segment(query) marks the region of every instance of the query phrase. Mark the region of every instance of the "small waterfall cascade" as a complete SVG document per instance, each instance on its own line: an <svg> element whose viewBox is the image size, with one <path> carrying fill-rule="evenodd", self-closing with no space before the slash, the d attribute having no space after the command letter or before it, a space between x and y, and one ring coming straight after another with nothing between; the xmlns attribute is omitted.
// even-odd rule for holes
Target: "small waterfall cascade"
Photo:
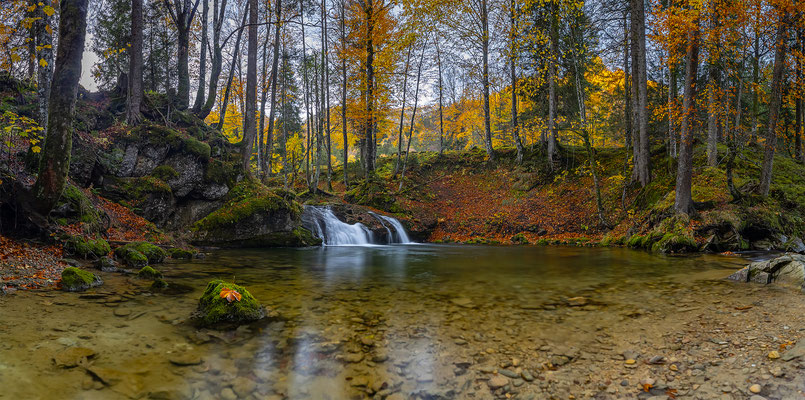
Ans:
<svg viewBox="0 0 805 400"><path fill-rule="evenodd" d="M400 222L395 218L377 214L373 212L369 212L374 216L379 219L381 223L389 232L389 237L392 243L402 243L400 244L412 243L407 234L404 228ZM390 224L393 228L393 232L390 230L386 224Z"/></svg>
<svg viewBox="0 0 805 400"><path fill-rule="evenodd" d="M325 246L366 245L377 244L371 229L360 223L348 224L338 219L329 207L313 206L306 206L302 215L303 226L312 232L316 237L320 238ZM401 244L412 243L402 225L397 219L372 213L388 232L388 242Z"/></svg>

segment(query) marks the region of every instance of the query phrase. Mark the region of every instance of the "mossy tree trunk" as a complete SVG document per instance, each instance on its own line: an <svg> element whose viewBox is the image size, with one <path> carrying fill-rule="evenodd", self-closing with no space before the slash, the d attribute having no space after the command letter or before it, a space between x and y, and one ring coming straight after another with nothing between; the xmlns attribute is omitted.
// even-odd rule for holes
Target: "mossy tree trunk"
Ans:
<svg viewBox="0 0 805 400"><path fill-rule="evenodd" d="M39 173L33 188L35 199L34 209L42 215L49 213L57 202L64 188L69 170L76 97L81 73L81 63L84 49L88 0L62 0L60 4L61 12L60 16L58 48L50 95L48 125L39 168Z"/></svg>
<svg viewBox="0 0 805 400"><path fill-rule="evenodd" d="M135 125L140 122L141 116L140 108L143 96L143 0L132 0L131 9L131 44L129 50L129 78L126 120L128 124Z"/></svg>
<svg viewBox="0 0 805 400"><path fill-rule="evenodd" d="M257 75L257 62L258 34L257 29L258 17L257 0L249 0L249 23L248 32L247 59L245 111L243 133L243 137L241 150L243 171L247 176L251 176L251 156L253 152L253 143L256 135Z"/></svg>
<svg viewBox="0 0 805 400"><path fill-rule="evenodd" d="M760 184L758 190L760 196L767 196L769 192L772 177L773 159L775 151L777 138L776 131L780 112L783 75L784 74L788 32L787 25L787 16L783 16L779 22L776 38L776 46L769 109L769 117L765 143L764 158L761 170Z"/></svg>
<svg viewBox="0 0 805 400"><path fill-rule="evenodd" d="M697 17L694 22L694 27L688 34L685 77L685 89L683 100L679 155L675 192L675 200L674 209L677 214L689 214L692 210L692 192L693 146L694 134L693 129L695 113L696 80L698 71L699 39L699 22Z"/></svg>

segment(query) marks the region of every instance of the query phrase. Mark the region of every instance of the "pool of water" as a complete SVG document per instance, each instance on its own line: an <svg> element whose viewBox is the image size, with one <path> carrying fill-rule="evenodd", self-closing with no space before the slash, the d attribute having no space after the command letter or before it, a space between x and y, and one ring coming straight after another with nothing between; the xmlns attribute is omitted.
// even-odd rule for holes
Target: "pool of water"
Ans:
<svg viewBox="0 0 805 400"><path fill-rule="evenodd" d="M313 399L371 398L492 398L506 393L540 399L547 389L539 380L546 368L567 370L567 379L584 375L599 354L641 334L634 328L645 325L645 316L666 318L714 299L740 298L722 278L747 262L742 258L717 256L667 257L619 248L499 247L432 245L216 251L202 259L158 265L176 291L150 293L147 282L117 274L102 274L107 284L87 293L21 292L0 299L0 398L84 398ZM197 330L187 320L208 280L222 279L243 285L277 317L229 332ZM71 368L58 367L53 361L71 347L89 348L95 355ZM496 368L516 372L500 390L488 380Z"/></svg>

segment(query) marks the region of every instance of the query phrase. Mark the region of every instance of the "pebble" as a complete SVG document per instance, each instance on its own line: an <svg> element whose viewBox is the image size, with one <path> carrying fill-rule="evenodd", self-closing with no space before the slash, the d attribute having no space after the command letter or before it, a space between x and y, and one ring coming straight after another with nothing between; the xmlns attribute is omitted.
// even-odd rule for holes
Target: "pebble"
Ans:
<svg viewBox="0 0 805 400"><path fill-rule="evenodd" d="M523 371L521 374L522 378L526 381L530 382L534 380L534 379L533 375L529 372L527 371Z"/></svg>
<svg viewBox="0 0 805 400"><path fill-rule="evenodd" d="M503 376L497 375L495 375L487 382L488 386L492 389L497 389L507 385L509 383L509 379Z"/></svg>
<svg viewBox="0 0 805 400"><path fill-rule="evenodd" d="M775 351L772 351L768 353L768 358L773 359L779 359L780 357L780 356L779 352Z"/></svg>
<svg viewBox="0 0 805 400"><path fill-rule="evenodd" d="M177 354L173 354L169 357L169 361L173 364L177 366L189 366L201 364L204 361L197 355L186 353L179 353Z"/></svg>
<svg viewBox="0 0 805 400"><path fill-rule="evenodd" d="M761 392L762 388L759 384L754 384L749 387L749 391L756 394Z"/></svg>
<svg viewBox="0 0 805 400"><path fill-rule="evenodd" d="M498 371L499 374L504 376L510 378L514 379L519 378L519 374L518 374L513 371L506 369L502 369Z"/></svg>
<svg viewBox="0 0 805 400"><path fill-rule="evenodd" d="M225 400L237 400L238 398L234 391L231 388L227 387L222 390L220 394L221 398Z"/></svg>
<svg viewBox="0 0 805 400"><path fill-rule="evenodd" d="M121 317L125 317L130 315L131 313L130 309L116 308L113 313L114 313L115 316Z"/></svg>
<svg viewBox="0 0 805 400"><path fill-rule="evenodd" d="M630 359L625 360L625 363L628 365L632 365L636 363L636 360L630 358Z"/></svg>

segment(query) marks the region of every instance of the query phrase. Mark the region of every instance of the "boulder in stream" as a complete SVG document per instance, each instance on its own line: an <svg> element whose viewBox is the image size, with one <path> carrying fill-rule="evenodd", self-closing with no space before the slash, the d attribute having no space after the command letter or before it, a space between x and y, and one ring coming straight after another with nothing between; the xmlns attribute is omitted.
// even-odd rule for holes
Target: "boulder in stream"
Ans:
<svg viewBox="0 0 805 400"><path fill-rule="evenodd" d="M765 284L776 283L801 288L805 283L805 255L793 253L786 254L769 260L755 262L732 274L726 279L742 282L753 282Z"/></svg>
<svg viewBox="0 0 805 400"><path fill-rule="evenodd" d="M194 317L198 325L205 327L218 327L244 324L259 320L266 316L266 309L244 287L219 280L215 280L210 282L199 300L198 307Z"/></svg>
<svg viewBox="0 0 805 400"><path fill-rule="evenodd" d="M63 270L61 283L63 290L74 292L83 291L96 286L100 286L103 282L101 278L87 271L74 267L69 267Z"/></svg>

